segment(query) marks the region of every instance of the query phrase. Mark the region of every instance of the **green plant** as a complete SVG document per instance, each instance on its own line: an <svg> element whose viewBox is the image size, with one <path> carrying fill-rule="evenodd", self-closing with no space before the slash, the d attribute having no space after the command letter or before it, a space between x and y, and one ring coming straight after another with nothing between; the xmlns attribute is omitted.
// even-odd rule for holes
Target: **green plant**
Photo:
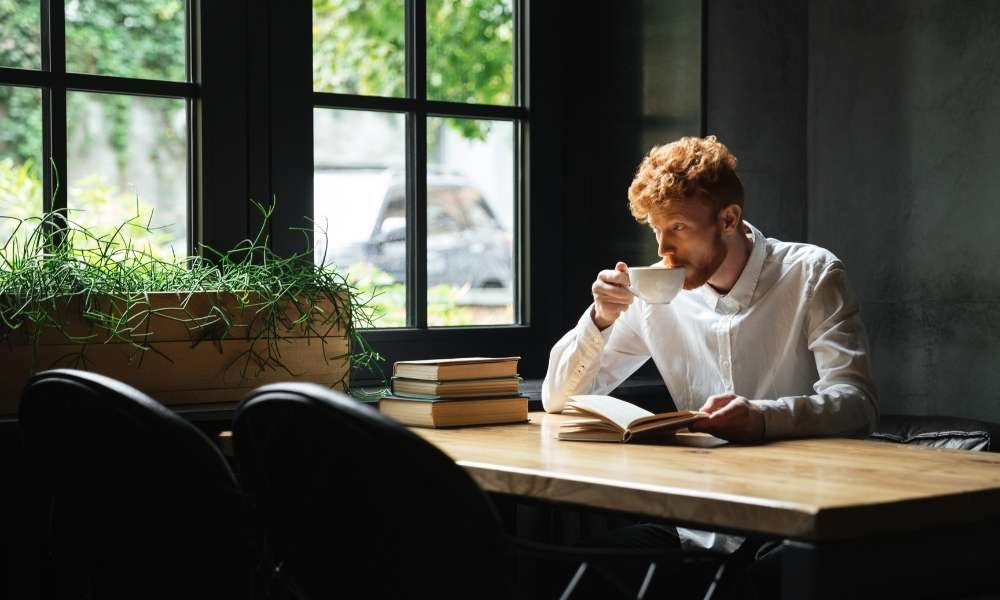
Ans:
<svg viewBox="0 0 1000 600"><path fill-rule="evenodd" d="M92 175L80 179L74 186L74 207L72 211L74 222L94 236L107 236L113 234L120 224L129 223L123 232L131 241L133 246L143 247L160 258L166 259L173 256L170 243L175 238L164 228L148 228L131 225L150 222L153 212L152 205L132 195L118 192L100 176ZM40 220L25 221L31 217L38 217L43 214L42 201L42 183L35 173L37 169L30 160L16 165L12 159L0 159L0 214L8 218L0 219L0 243L9 240L15 229L19 227L18 238L23 242L29 231Z"/></svg>
<svg viewBox="0 0 1000 600"><path fill-rule="evenodd" d="M243 377L253 369L282 369L294 375L281 360L281 331L303 331L323 344L325 360L346 358L326 355L326 339L335 331L347 335L349 366L381 373L380 356L357 331L371 325L371 295L362 293L334 269L313 264L313 248L283 258L270 250L266 233L273 208L257 204L264 221L256 236L225 252L205 246L203 257L163 257L147 242L145 246L135 244L131 232L137 231L155 239L149 220L138 213L109 233L97 233L74 220L67 211L53 211L37 217L0 216L11 225L11 232L0 249L0 341L10 341L15 335L27 336L36 356L40 337L53 332L80 348L68 361L85 367L87 345L122 341L133 348L132 358L140 363L145 353L158 351L150 339L150 322L155 316L183 323L194 343L232 337L235 312L254 315L245 332L250 348L240 356ZM177 292L177 306L155 307L149 297L154 292ZM215 292L207 309L195 310L190 302L194 292ZM71 322L84 322L88 329L81 334L70 327ZM347 373L339 383L346 384Z"/></svg>

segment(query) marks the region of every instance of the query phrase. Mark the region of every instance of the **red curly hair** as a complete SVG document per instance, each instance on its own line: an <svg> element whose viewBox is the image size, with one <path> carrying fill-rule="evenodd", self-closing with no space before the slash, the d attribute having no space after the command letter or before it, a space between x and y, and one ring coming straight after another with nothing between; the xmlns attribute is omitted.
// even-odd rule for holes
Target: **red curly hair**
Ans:
<svg viewBox="0 0 1000 600"><path fill-rule="evenodd" d="M665 145L653 147L638 167L635 177L628 190L629 205L632 215L640 222L647 223L650 212L664 208L670 200L684 201L695 200L705 201L717 211L728 205L736 204L742 207L744 200L744 189L735 171L738 159L714 135L703 138L685 137Z"/></svg>

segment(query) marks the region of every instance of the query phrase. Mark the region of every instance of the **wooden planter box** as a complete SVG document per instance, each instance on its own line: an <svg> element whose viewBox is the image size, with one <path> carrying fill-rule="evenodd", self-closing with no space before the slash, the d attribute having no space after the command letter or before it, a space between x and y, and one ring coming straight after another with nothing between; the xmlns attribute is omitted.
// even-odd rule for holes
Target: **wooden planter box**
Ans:
<svg viewBox="0 0 1000 600"><path fill-rule="evenodd" d="M28 332L15 332L0 343L0 415L15 415L23 387L33 372L59 367L79 368L103 374L130 384L166 405L239 401L254 387L278 381L308 381L344 389L349 385L349 344L343 324L323 323L334 307L328 300L316 304L314 310L322 311L312 325L322 336L303 325L278 325L278 337L254 339L264 329L264 319L257 307L241 308L233 297L212 292L193 293L149 293L143 303L123 315L127 303L106 296L98 300L102 312L117 315L122 322L136 328L132 336L137 341L147 340L152 349L144 351L125 340L107 340L107 333L82 319L79 300L57 301L55 309L66 315L64 332L46 329L40 337L35 360ZM226 334L223 322L198 325L190 322L191 317L209 314L213 306L221 306L233 323ZM284 310L290 322L300 318L302 311L288 302ZM94 335L83 348L66 337ZM274 359L261 364L270 354Z"/></svg>

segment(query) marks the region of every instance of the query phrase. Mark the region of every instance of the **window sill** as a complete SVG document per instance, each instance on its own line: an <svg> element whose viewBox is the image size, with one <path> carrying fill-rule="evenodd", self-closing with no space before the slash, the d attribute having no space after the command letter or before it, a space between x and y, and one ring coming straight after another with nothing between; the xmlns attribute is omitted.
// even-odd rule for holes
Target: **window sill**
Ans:
<svg viewBox="0 0 1000 600"><path fill-rule="evenodd" d="M530 335L531 325L483 325L476 326L435 327L426 329L408 328L365 329L359 331L370 343L425 340L430 341L448 339L468 339L495 336L512 336L517 337Z"/></svg>

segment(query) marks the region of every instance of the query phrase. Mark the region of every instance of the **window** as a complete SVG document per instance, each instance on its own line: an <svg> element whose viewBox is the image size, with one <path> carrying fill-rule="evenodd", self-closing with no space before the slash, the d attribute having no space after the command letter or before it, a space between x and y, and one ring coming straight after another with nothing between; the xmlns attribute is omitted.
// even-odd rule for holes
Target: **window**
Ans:
<svg viewBox="0 0 1000 600"><path fill-rule="evenodd" d="M187 0L0 0L0 20L5 26L0 47L0 214L24 218L45 210L68 209L72 219L102 234L133 216L153 229L133 228L125 234L163 256L190 254L193 246L193 183L192 104L199 91L192 78L191 10ZM4 218L0 234L6 241L13 222Z"/></svg>
<svg viewBox="0 0 1000 600"><path fill-rule="evenodd" d="M342 268L361 288L372 291L381 314L377 327L428 328L463 325L517 325L522 319L521 249L524 142L528 114L522 94L521 9L519 0L312 0L313 141L313 216L320 235L316 235L316 260Z"/></svg>
<svg viewBox="0 0 1000 600"><path fill-rule="evenodd" d="M129 231L130 238L163 253L194 254L201 244L227 250L258 231L261 217L251 200L276 203L267 235L273 250L285 255L303 251L302 227L314 225L327 233L313 238L316 260L341 266L361 286L374 292L383 317L365 335L389 361L430 356L518 353L533 336L527 293L527 135L529 119L524 63L526 0L320 0L276 6L263 0L229 3L194 0L0 0L0 215L28 217L50 209L70 209L86 226L100 228L137 214L152 219L153 232ZM532 280L542 298L549 281L536 270ZM538 257L546 256L548 238L533 242ZM0 219L0 237L9 232L10 220ZM543 197L557 198L551 182Z"/></svg>

